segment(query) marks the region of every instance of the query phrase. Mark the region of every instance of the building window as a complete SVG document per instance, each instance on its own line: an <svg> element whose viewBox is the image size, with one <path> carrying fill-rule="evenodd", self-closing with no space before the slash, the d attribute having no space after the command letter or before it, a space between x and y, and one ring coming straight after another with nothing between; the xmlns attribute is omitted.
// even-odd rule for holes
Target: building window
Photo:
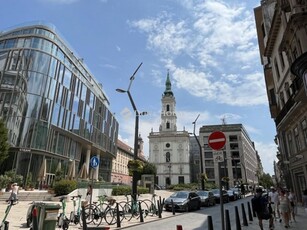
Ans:
<svg viewBox="0 0 307 230"><path fill-rule="evenodd" d="M302 149L299 137L299 134L298 127L295 127L294 130L294 134L296 147L297 151L300 151Z"/></svg>
<svg viewBox="0 0 307 230"><path fill-rule="evenodd" d="M289 151L290 153L293 152L293 145L291 131L288 135L288 139Z"/></svg>
<svg viewBox="0 0 307 230"><path fill-rule="evenodd" d="M305 149L307 146L307 124L306 119L304 119L301 124L304 138Z"/></svg>
<svg viewBox="0 0 307 230"><path fill-rule="evenodd" d="M237 135L229 135L229 141L232 142L237 142L238 140L238 139Z"/></svg>
<svg viewBox="0 0 307 230"><path fill-rule="evenodd" d="M170 129L170 123L168 121L166 124L166 129Z"/></svg>
<svg viewBox="0 0 307 230"><path fill-rule="evenodd" d="M170 152L166 152L166 162L170 162Z"/></svg>
<svg viewBox="0 0 307 230"><path fill-rule="evenodd" d="M277 77L277 80L281 79L280 78L280 74L278 64L276 58L274 61L275 72Z"/></svg>
<svg viewBox="0 0 307 230"><path fill-rule="evenodd" d="M167 104L166 107L166 111L170 111L170 105Z"/></svg>
<svg viewBox="0 0 307 230"><path fill-rule="evenodd" d="M284 69L285 65L283 56L283 52L279 52L279 56L282 69Z"/></svg>
<svg viewBox="0 0 307 230"><path fill-rule="evenodd" d="M184 176L179 176L178 179L179 184L184 184L185 183L184 180Z"/></svg>

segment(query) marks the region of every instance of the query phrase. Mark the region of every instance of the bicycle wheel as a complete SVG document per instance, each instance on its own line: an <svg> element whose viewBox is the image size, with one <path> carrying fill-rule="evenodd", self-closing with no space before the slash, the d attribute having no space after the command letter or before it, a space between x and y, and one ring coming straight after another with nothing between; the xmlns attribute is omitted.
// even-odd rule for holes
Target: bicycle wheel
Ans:
<svg viewBox="0 0 307 230"><path fill-rule="evenodd" d="M129 221L131 220L133 215L132 214L132 210L130 204L126 202L120 202L119 205L120 212L124 219L128 220Z"/></svg>
<svg viewBox="0 0 307 230"><path fill-rule="evenodd" d="M106 222L108 225L112 225L116 223L117 219L117 215L116 217L117 214L116 209L112 208L107 208L109 209L105 210L104 214L104 218Z"/></svg>
<svg viewBox="0 0 307 230"><path fill-rule="evenodd" d="M146 212L146 217L147 215L151 216L158 215L158 210L156 206L151 200L147 199L145 201L144 199L141 203L143 207L143 204L145 207L145 203L144 205L145 202L148 208L147 210L144 210L145 214Z"/></svg>
<svg viewBox="0 0 307 230"><path fill-rule="evenodd" d="M149 208L146 202L141 201L140 200L137 204L138 213L141 212L138 210L141 210L143 217L144 218L146 218L149 212ZM138 215L137 218L141 217L140 216L139 213Z"/></svg>
<svg viewBox="0 0 307 230"><path fill-rule="evenodd" d="M99 219L99 211L96 209L98 208L93 206L93 207L88 206L90 207L87 207L84 209L85 215L86 224L90 224L91 223L95 220Z"/></svg>

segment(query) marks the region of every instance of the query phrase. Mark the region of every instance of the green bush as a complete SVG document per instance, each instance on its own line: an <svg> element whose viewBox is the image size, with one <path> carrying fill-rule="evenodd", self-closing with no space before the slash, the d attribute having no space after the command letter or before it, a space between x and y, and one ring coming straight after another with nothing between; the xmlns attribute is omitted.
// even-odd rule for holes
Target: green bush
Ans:
<svg viewBox="0 0 307 230"><path fill-rule="evenodd" d="M130 186L115 186L117 187L113 187L112 191L112 195L116 196L121 195L131 194L132 192L132 187ZM142 187L138 187L137 190L139 194L142 194L149 193L149 192L148 188Z"/></svg>
<svg viewBox="0 0 307 230"><path fill-rule="evenodd" d="M70 193L76 189L77 189L77 181L73 180L61 180L55 183L53 188L56 196L66 195Z"/></svg>
<svg viewBox="0 0 307 230"><path fill-rule="evenodd" d="M179 191L180 190L196 190L198 188L198 184L196 183L191 183L189 184L180 184L170 185L168 188L171 190Z"/></svg>

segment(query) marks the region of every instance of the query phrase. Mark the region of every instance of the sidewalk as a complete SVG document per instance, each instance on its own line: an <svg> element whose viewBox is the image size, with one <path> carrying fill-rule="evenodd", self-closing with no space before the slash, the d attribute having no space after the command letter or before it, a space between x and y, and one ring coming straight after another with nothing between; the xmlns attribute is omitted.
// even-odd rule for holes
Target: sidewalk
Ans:
<svg viewBox="0 0 307 230"><path fill-rule="evenodd" d="M21 201L12 207L8 215L6 220L9 221L9 230L26 229L30 229L26 227L26 219L27 211L29 207L32 202L30 201ZM161 199L169 197L172 192L165 190L156 190L157 200L161 195ZM124 221L121 223L121 227L134 226L132 225L140 224L140 219L133 219L130 221ZM1 223L5 215L5 211L7 206L7 202L0 202L0 219ZM66 209L66 215L69 217L71 211L73 211L73 202L68 199ZM126 196L111 196L118 202L122 201L126 201ZM156 216L152 217L146 217L144 220L145 222L161 220ZM147 199L151 199L151 194L144 194L140 196L141 200ZM165 218L173 216L171 212L163 212L162 216L164 220ZM80 225L75 225L71 224L68 229L81 229ZM44 201L44 203L61 204L59 201ZM110 229L118 229L115 223L115 225L110 226Z"/></svg>
<svg viewBox="0 0 307 230"><path fill-rule="evenodd" d="M297 209L296 222L293 221L293 219L290 223L290 228L285 228L283 222L280 223L277 219L277 221L274 221L275 228L273 229L277 230L296 229L303 230L307 229L307 214L302 206L298 206ZM241 226L242 230L260 230L260 228L258 224L258 220L257 217L252 219L254 220L252 221L248 221L248 226ZM269 220L263 220L263 225L265 230L268 230L269 228Z"/></svg>

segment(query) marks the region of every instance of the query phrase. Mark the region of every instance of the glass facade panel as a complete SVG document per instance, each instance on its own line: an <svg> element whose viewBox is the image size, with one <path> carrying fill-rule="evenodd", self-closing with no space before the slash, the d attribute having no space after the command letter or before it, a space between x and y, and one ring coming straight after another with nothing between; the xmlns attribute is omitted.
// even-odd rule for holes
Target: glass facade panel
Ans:
<svg viewBox="0 0 307 230"><path fill-rule="evenodd" d="M7 57L8 52L0 52L0 71L4 69L5 67L5 65Z"/></svg>
<svg viewBox="0 0 307 230"><path fill-rule="evenodd" d="M39 112L41 104L42 98L42 97L36 95L28 94L27 97L27 102L28 106L27 108L26 117L38 118L39 116Z"/></svg>
<svg viewBox="0 0 307 230"><path fill-rule="evenodd" d="M46 89L46 79L47 77L42 74L35 72L28 72L28 80L27 84L28 88L28 93L38 94L39 95L43 95Z"/></svg>

